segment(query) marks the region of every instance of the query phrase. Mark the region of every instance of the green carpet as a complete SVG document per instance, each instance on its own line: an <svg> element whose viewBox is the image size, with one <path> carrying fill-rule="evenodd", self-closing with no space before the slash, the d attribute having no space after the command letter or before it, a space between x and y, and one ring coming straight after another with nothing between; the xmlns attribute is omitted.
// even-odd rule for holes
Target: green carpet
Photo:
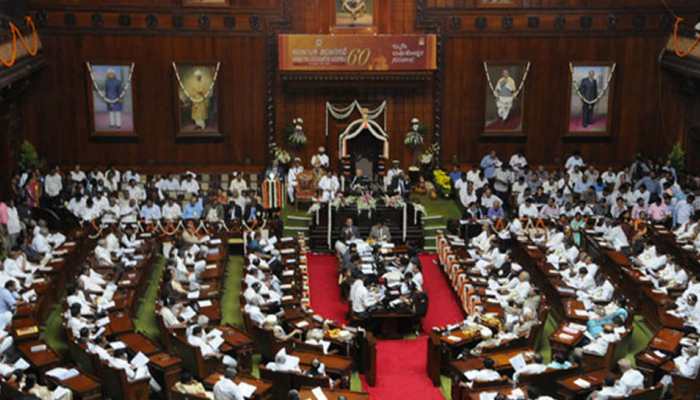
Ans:
<svg viewBox="0 0 700 400"><path fill-rule="evenodd" d="M634 318L632 334L626 338L616 350L615 358L619 359L624 357L635 365L635 355L647 347L648 344L654 336L654 332L651 331L645 320L642 316L636 315Z"/></svg>
<svg viewBox="0 0 700 400"><path fill-rule="evenodd" d="M134 325L136 331L143 334L149 338L158 341L160 336L160 330L157 322L155 309L162 276L165 269L166 260L163 256L159 256L155 262L149 282L133 321Z"/></svg>
<svg viewBox="0 0 700 400"><path fill-rule="evenodd" d="M452 199L438 198L434 200L430 199L428 195L412 195L412 201L421 204L426 208L427 217L441 215L445 222L449 219L459 219L461 216L461 211L457 203Z"/></svg>
<svg viewBox="0 0 700 400"><path fill-rule="evenodd" d="M242 327L244 326L243 319L240 308L240 302L241 284L243 272L243 257L239 256L231 256L228 261L224 285L222 288L223 294L221 300L221 307L222 323Z"/></svg>
<svg viewBox="0 0 700 400"><path fill-rule="evenodd" d="M43 337L44 340L48 346L62 356L66 356L68 349L62 326L63 318L63 300L65 296L64 292L59 298L60 300L51 310L45 322Z"/></svg>

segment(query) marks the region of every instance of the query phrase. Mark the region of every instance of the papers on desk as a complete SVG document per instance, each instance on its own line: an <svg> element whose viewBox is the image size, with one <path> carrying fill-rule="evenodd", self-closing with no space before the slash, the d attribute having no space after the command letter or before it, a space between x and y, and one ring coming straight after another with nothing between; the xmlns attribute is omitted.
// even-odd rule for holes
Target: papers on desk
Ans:
<svg viewBox="0 0 700 400"><path fill-rule="evenodd" d="M112 349L115 350L123 349L127 347L126 344L120 341L116 341L114 342L110 342L109 344Z"/></svg>
<svg viewBox="0 0 700 400"><path fill-rule="evenodd" d="M189 306L183 310L180 314L180 318L181 317L186 321L188 321L193 318L196 314L196 312Z"/></svg>
<svg viewBox="0 0 700 400"><path fill-rule="evenodd" d="M519 371L525 367L527 363L526 362L523 353L521 353L509 359L509 362L513 367L515 371Z"/></svg>
<svg viewBox="0 0 700 400"><path fill-rule="evenodd" d="M578 331L581 332L587 330L587 327L581 324L574 323L570 323L569 322L568 327Z"/></svg>
<svg viewBox="0 0 700 400"><path fill-rule="evenodd" d="M284 302L287 301L291 301L295 298L293 296L289 295L285 296L284 296L280 299Z"/></svg>
<svg viewBox="0 0 700 400"><path fill-rule="evenodd" d="M30 366L24 359L20 357L14 364L13 367L14 370L25 370L29 368Z"/></svg>
<svg viewBox="0 0 700 400"><path fill-rule="evenodd" d="M200 295L200 293L199 291L195 291L193 292L189 292L187 296L187 298L191 300L192 299L198 299Z"/></svg>
<svg viewBox="0 0 700 400"><path fill-rule="evenodd" d="M287 269L289 270L284 270L282 274L284 276L282 277L287 277L295 275L294 274L294 270L291 270Z"/></svg>
<svg viewBox="0 0 700 400"><path fill-rule="evenodd" d="M623 326L619 326L619 327L614 328L614 332L618 334L618 335L622 335L625 334L626 330L627 329Z"/></svg>
<svg viewBox="0 0 700 400"><path fill-rule="evenodd" d="M654 350L653 353L653 355L659 358L664 359L666 358L666 354L658 350Z"/></svg>
<svg viewBox="0 0 700 400"><path fill-rule="evenodd" d="M200 309L202 308L211 307L213 303L212 302L211 300L205 300L197 302Z"/></svg>
<svg viewBox="0 0 700 400"><path fill-rule="evenodd" d="M452 343L457 343L461 341L461 338L453 335L450 335L445 339Z"/></svg>
<svg viewBox="0 0 700 400"><path fill-rule="evenodd" d="M22 294L22 298L25 302L29 302L35 298L36 297L36 293L34 289L32 289Z"/></svg>
<svg viewBox="0 0 700 400"><path fill-rule="evenodd" d="M292 284L282 284L284 285L280 285L280 289L284 290L288 290L292 288Z"/></svg>
<svg viewBox="0 0 700 400"><path fill-rule="evenodd" d="M572 335L576 335L580 332L579 331L575 329L568 326L564 326L562 330L566 333Z"/></svg>
<svg viewBox="0 0 700 400"><path fill-rule="evenodd" d="M313 389L312 388L312 393L317 400L328 400L327 396L324 393L321 387L317 387Z"/></svg>
<svg viewBox="0 0 700 400"><path fill-rule="evenodd" d="M574 381L574 383L575 385L583 389L587 389L591 386L590 382L586 381L585 379L579 378Z"/></svg>
<svg viewBox="0 0 700 400"><path fill-rule="evenodd" d="M218 238L214 239L211 239L209 242L209 244L214 245L218 245L222 243L222 240Z"/></svg>
<svg viewBox="0 0 700 400"><path fill-rule="evenodd" d="M225 341L223 337L219 336L217 336L209 341L209 345L213 348L218 350L220 347L224 342Z"/></svg>
<svg viewBox="0 0 700 400"><path fill-rule="evenodd" d="M574 311L574 315L581 317L587 317L589 316L588 311L581 309L575 309Z"/></svg>
<svg viewBox="0 0 700 400"><path fill-rule="evenodd" d="M251 398L254 394L257 389L257 387L253 385L249 384L245 382L242 382L237 385L243 396L243 397L247 398Z"/></svg>
<svg viewBox="0 0 700 400"><path fill-rule="evenodd" d="M575 337L569 334L562 332L560 332L558 336L562 340L570 341L574 339Z"/></svg>
<svg viewBox="0 0 700 400"><path fill-rule="evenodd" d="M149 358L141 352L140 351L137 355L132 358L131 363L131 364L137 368L143 367L149 363Z"/></svg>
<svg viewBox="0 0 700 400"><path fill-rule="evenodd" d="M69 369L57 367L46 372L46 375L50 376L59 380L60 381L64 381L79 375L81 373L76 369Z"/></svg>
<svg viewBox="0 0 700 400"><path fill-rule="evenodd" d="M302 329L308 326L309 325L308 321L303 320L298 322L297 321L296 326L301 329Z"/></svg>
<svg viewBox="0 0 700 400"><path fill-rule="evenodd" d="M35 353L45 351L47 348L48 347L44 344L39 344L41 345L36 345L31 347L30 350L31 353Z"/></svg>
<svg viewBox="0 0 700 400"><path fill-rule="evenodd" d="M205 269L208 270L216 269L217 268L217 264L208 264L210 265L206 265Z"/></svg>

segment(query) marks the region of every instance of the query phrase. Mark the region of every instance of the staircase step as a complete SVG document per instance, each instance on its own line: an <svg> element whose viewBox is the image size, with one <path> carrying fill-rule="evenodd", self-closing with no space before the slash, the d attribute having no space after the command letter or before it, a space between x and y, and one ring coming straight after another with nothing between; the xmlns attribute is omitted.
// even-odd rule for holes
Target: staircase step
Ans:
<svg viewBox="0 0 700 400"><path fill-rule="evenodd" d="M284 229L287 230L299 232L300 231L308 231L309 227L307 226L285 226Z"/></svg>
<svg viewBox="0 0 700 400"><path fill-rule="evenodd" d="M297 216L289 215L291 216L287 216L287 218L288 220L301 221L307 222L311 220L311 217Z"/></svg>
<svg viewBox="0 0 700 400"><path fill-rule="evenodd" d="M440 225L438 226L428 226L424 227L424 230L428 231L429 230L435 230L444 229L447 227Z"/></svg>
<svg viewBox="0 0 700 400"><path fill-rule="evenodd" d="M432 221L441 219L444 217L441 215L434 215L432 216L425 216L422 218L424 222L425 221Z"/></svg>
<svg viewBox="0 0 700 400"><path fill-rule="evenodd" d="M428 240L436 240L436 236L426 236L425 238L426 242Z"/></svg>
<svg viewBox="0 0 700 400"><path fill-rule="evenodd" d="M425 246L424 245L423 250L430 251L436 251L436 246Z"/></svg>

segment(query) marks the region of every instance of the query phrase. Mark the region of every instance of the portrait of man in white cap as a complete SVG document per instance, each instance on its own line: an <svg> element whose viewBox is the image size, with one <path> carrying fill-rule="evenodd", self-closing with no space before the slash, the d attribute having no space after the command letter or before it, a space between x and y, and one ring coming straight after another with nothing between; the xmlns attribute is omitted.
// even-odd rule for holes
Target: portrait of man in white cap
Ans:
<svg viewBox="0 0 700 400"><path fill-rule="evenodd" d="M322 146L318 148L318 153L313 156L311 160L312 167L315 169L322 168L328 168L330 165L330 160L326 152L325 147Z"/></svg>

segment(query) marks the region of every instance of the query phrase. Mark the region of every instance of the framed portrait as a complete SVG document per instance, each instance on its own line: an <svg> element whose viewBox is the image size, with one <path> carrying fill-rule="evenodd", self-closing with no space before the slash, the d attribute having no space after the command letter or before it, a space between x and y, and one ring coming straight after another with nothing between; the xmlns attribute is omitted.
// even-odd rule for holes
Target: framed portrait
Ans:
<svg viewBox="0 0 700 400"><path fill-rule="evenodd" d="M521 0L477 0L475 5L479 8L506 8L521 7Z"/></svg>
<svg viewBox="0 0 700 400"><path fill-rule="evenodd" d="M484 62L485 81L486 79L485 101L484 135L503 136L524 136L524 99L527 80L530 70L530 63L526 61Z"/></svg>
<svg viewBox="0 0 700 400"><path fill-rule="evenodd" d="M610 115L613 103L614 83L616 64L612 63L569 63L570 72L569 98L567 136L595 136L600 137L609 136L611 132L611 123L612 119Z"/></svg>
<svg viewBox="0 0 700 400"><path fill-rule="evenodd" d="M379 6L380 0L330 0L333 8L333 12L334 22L331 29L332 32L340 32L371 33L376 32L377 20L379 13Z"/></svg>
<svg viewBox="0 0 700 400"><path fill-rule="evenodd" d="M91 127L93 137L136 137L134 112L135 108L133 91L135 64L107 63L94 63L86 62L87 72L87 94Z"/></svg>
<svg viewBox="0 0 700 400"><path fill-rule="evenodd" d="M229 5L229 0L182 0L182 5L185 7L225 7Z"/></svg>
<svg viewBox="0 0 700 400"><path fill-rule="evenodd" d="M222 113L220 98L221 63L173 63L175 98L175 115L177 131L175 135L179 138L216 138L222 136L220 125L220 117Z"/></svg>

